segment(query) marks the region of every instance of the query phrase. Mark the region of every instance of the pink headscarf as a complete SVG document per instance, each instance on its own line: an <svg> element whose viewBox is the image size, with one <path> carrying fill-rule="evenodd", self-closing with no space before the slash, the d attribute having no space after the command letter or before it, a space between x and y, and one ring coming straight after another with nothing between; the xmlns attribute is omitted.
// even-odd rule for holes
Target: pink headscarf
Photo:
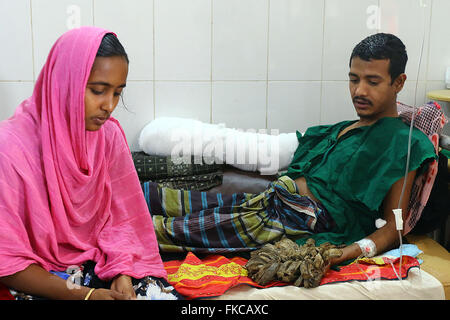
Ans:
<svg viewBox="0 0 450 320"><path fill-rule="evenodd" d="M52 48L36 83L32 96L21 104L11 118L0 123L0 276L11 275L34 263L38 264L47 270L65 270L68 266L81 264L88 260L97 262L95 272L102 279L107 280L119 274L126 274L136 278L147 276L167 277L161 260L151 218L139 182L123 130L116 119L111 118L97 131L85 131L84 108L85 89L95 57L103 36L110 31L93 27L84 27L68 31L59 38Z"/></svg>

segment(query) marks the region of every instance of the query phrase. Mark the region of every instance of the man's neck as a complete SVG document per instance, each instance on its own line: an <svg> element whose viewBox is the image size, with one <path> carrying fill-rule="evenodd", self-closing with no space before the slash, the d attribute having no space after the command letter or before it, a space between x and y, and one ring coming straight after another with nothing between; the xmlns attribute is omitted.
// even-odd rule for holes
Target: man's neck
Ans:
<svg viewBox="0 0 450 320"><path fill-rule="evenodd" d="M398 117L397 107L395 104L395 107L391 108L390 111L375 115L376 116L370 117L360 117L359 121L357 122L358 126L369 126L373 124L379 120L380 119L388 117Z"/></svg>

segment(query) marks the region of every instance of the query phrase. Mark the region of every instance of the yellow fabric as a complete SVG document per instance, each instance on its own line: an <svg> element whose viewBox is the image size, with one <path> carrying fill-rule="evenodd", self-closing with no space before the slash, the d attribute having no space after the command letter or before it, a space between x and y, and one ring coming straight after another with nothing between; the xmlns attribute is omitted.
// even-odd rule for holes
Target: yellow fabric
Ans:
<svg viewBox="0 0 450 320"><path fill-rule="evenodd" d="M168 276L168 282L176 282L187 279L192 280L197 280L204 277L208 276L219 277L223 277L248 276L247 271L241 265L231 262L230 263L218 266L200 265L182 264L176 273L170 274Z"/></svg>
<svg viewBox="0 0 450 320"><path fill-rule="evenodd" d="M450 253L445 248L429 237L422 235L421 236L415 235L407 235L406 237L409 242L414 244L424 252L417 257L424 260L421 268L425 271L431 274L441 282L444 288L445 296L446 300L450 300Z"/></svg>
<svg viewBox="0 0 450 320"><path fill-rule="evenodd" d="M445 89L443 90L437 90L431 91L427 93L427 97L434 100L443 101L450 101L450 90Z"/></svg>

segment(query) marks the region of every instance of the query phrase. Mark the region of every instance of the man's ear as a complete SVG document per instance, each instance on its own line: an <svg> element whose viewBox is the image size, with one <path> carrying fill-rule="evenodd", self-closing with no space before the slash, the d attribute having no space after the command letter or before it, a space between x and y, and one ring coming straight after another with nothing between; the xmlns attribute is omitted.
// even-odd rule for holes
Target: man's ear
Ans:
<svg viewBox="0 0 450 320"><path fill-rule="evenodd" d="M407 77L405 73L402 73L396 78L393 84L395 90L397 95L401 90L402 90L404 85L407 78Z"/></svg>

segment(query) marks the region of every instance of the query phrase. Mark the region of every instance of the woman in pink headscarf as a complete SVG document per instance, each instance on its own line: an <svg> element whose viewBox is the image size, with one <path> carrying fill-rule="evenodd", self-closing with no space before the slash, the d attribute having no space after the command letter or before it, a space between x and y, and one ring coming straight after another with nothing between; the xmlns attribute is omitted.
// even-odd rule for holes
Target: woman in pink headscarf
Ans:
<svg viewBox="0 0 450 320"><path fill-rule="evenodd" d="M151 218L141 189L124 133L117 120L111 117L126 84L128 69L128 58L116 35L101 28L83 27L68 31L56 41L36 82L33 95L19 106L13 116L0 124L0 283L29 295L54 299L127 299L136 297L137 279L146 279L147 284L157 279L164 280L166 275L159 252ZM91 285L99 289L94 290L86 286L76 286L56 275L73 266L86 266L86 262L92 267L91 274L83 273L85 283L93 276L101 285Z"/></svg>

